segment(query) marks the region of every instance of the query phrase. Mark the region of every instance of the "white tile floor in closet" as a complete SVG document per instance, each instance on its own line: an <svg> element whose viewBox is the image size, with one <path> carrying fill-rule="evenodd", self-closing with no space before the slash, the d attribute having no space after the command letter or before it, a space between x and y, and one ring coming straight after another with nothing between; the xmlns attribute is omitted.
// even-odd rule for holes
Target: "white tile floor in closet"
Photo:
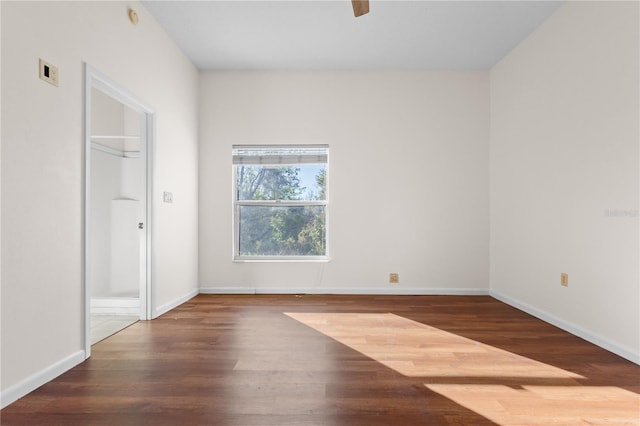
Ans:
<svg viewBox="0 0 640 426"><path fill-rule="evenodd" d="M91 337L92 345L106 338L131 325L139 320L139 316L119 315L105 315L91 314Z"/></svg>

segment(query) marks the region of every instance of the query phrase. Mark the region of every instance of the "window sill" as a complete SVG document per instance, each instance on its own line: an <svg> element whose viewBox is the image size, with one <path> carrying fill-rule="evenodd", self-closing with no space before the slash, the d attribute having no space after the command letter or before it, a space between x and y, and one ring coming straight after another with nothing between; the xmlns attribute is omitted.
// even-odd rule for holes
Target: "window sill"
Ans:
<svg viewBox="0 0 640 426"><path fill-rule="evenodd" d="M259 257L238 257L233 259L233 263L326 263L330 261L330 257L326 256L320 257L272 257L263 256Z"/></svg>

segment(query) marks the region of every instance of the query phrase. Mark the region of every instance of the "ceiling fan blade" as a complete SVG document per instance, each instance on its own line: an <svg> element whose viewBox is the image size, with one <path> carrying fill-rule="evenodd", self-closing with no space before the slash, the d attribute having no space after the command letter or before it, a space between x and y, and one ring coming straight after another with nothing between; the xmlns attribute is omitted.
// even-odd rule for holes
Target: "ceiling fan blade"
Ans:
<svg viewBox="0 0 640 426"><path fill-rule="evenodd" d="M352 4L354 12L355 17L358 17L363 15L369 12L369 0L352 0Z"/></svg>

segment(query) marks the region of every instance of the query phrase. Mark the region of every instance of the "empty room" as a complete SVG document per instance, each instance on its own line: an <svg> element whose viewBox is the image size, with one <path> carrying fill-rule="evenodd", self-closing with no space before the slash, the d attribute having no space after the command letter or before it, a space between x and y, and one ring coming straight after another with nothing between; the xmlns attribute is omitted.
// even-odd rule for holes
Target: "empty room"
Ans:
<svg viewBox="0 0 640 426"><path fill-rule="evenodd" d="M0 215L0 425L640 425L640 1L621 1L235 0L231 1L146 0L142 1L0 1Z"/></svg>

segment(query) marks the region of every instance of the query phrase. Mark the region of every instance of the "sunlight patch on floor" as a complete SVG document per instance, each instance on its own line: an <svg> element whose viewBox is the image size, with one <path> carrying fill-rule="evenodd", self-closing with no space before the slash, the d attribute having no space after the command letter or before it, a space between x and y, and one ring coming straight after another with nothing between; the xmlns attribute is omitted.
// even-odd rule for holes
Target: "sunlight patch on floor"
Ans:
<svg viewBox="0 0 640 426"><path fill-rule="evenodd" d="M463 337L389 313L284 313L290 317L318 331L408 377L485 377L580 379L582 376Z"/></svg>
<svg viewBox="0 0 640 426"><path fill-rule="evenodd" d="M638 425L640 417L640 397L634 393L617 387L575 386L523 386L519 390L504 385L426 384L427 388L484 417L500 425L617 425Z"/></svg>
<svg viewBox="0 0 640 426"><path fill-rule="evenodd" d="M610 425L640 425L640 396L630 391L616 387L582 385L588 379L578 374L389 313L286 313L284 314L388 367L405 376L418 378L430 390L500 425L576 425L587 424Z"/></svg>

